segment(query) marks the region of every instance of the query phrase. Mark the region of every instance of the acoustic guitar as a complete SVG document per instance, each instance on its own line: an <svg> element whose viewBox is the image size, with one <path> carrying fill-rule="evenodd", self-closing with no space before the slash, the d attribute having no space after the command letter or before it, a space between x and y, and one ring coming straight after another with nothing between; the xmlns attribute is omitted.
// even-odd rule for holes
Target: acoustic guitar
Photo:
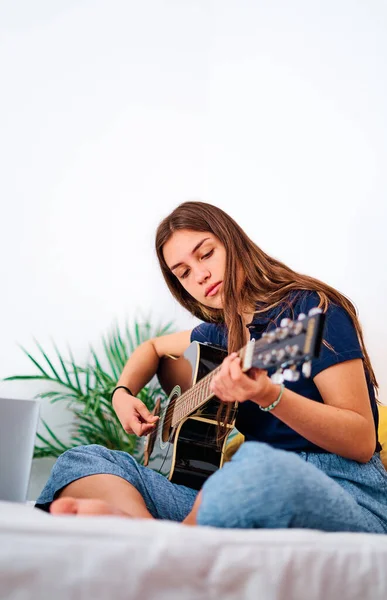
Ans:
<svg viewBox="0 0 387 600"><path fill-rule="evenodd" d="M165 357L161 359L157 375L161 385L168 397L164 404L159 397L152 413L160 417L154 430L145 439L144 464L164 475L172 482L199 490L207 478L223 464L224 452L229 435L234 428L237 408L237 403L233 404L225 435L219 443L217 415L220 400L210 392L210 384L227 353L223 349L204 343L192 342L182 357ZM265 333L257 340L250 340L238 353L243 371L247 373L253 367L267 370L274 382L295 381L300 377L300 369L304 377L310 377L312 359L318 357L323 337L324 315L319 308L313 308L307 315L301 314L297 320L283 319L280 327Z"/></svg>

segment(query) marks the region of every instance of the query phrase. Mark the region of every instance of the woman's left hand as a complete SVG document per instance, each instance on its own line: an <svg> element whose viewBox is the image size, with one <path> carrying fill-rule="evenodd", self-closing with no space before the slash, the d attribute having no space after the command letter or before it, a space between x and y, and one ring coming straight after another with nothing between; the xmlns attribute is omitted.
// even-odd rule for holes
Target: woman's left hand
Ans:
<svg viewBox="0 0 387 600"><path fill-rule="evenodd" d="M242 371L240 359L236 353L233 353L224 359L219 372L214 376L210 385L210 390L221 400L225 402L243 402L247 400L251 400L263 406L271 404L278 394L277 387L267 375L267 371L255 368L249 369L249 376Z"/></svg>

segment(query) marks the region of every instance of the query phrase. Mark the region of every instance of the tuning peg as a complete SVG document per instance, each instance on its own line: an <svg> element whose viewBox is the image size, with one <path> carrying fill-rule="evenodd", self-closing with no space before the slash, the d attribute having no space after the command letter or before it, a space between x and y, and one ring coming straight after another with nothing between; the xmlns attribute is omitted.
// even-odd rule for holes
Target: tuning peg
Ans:
<svg viewBox="0 0 387 600"><path fill-rule="evenodd" d="M294 358L295 357L296 357L300 350L298 345L296 344L291 346L286 346L286 348L290 356Z"/></svg>
<svg viewBox="0 0 387 600"><path fill-rule="evenodd" d="M264 332L261 337L261 339L266 340L264 341L270 344L275 340L276 336L275 331L270 331L272 332Z"/></svg>
<svg viewBox="0 0 387 600"><path fill-rule="evenodd" d="M305 378L309 378L311 375L311 370L312 366L311 361L306 361L308 362L304 362L302 366L302 373Z"/></svg>
<svg viewBox="0 0 387 600"><path fill-rule="evenodd" d="M291 321L291 319L287 318L283 318L280 323L280 327L283 328L281 327L286 327L290 325Z"/></svg>
<svg viewBox="0 0 387 600"><path fill-rule="evenodd" d="M298 335L302 333L304 327L302 322L300 321L294 321L292 327L292 332L294 336Z"/></svg>
<svg viewBox="0 0 387 600"><path fill-rule="evenodd" d="M285 339L289 334L289 330L288 327L280 327L275 330L276 338L279 340Z"/></svg>
<svg viewBox="0 0 387 600"><path fill-rule="evenodd" d="M284 380L283 371L282 369L278 369L276 372L271 375L271 377L270 377L274 384L282 384Z"/></svg>
<svg viewBox="0 0 387 600"><path fill-rule="evenodd" d="M300 376L300 374L298 371L288 368L283 370L283 376L284 380L291 382L295 382L299 380Z"/></svg>
<svg viewBox="0 0 387 600"><path fill-rule="evenodd" d="M265 366L269 366L272 360L272 355L270 351L263 353L263 356L262 361Z"/></svg>
<svg viewBox="0 0 387 600"><path fill-rule="evenodd" d="M317 307L313 307L315 308L310 309L308 313L308 316L313 316L317 314L321 314L322 313L322 309Z"/></svg>
<svg viewBox="0 0 387 600"><path fill-rule="evenodd" d="M298 321L301 321L305 319L306 317L307 316L303 313L300 313L298 316Z"/></svg>

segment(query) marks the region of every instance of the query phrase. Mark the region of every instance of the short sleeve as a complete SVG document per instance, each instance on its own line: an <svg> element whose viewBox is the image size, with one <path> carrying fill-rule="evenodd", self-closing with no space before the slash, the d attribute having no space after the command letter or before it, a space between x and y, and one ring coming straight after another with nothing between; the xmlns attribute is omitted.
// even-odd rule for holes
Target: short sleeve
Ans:
<svg viewBox="0 0 387 600"><path fill-rule="evenodd" d="M212 323L205 323L203 322L192 330L191 335L191 342L195 341L203 343L207 343L227 349L227 337L226 333L225 326Z"/></svg>
<svg viewBox="0 0 387 600"><path fill-rule="evenodd" d="M355 327L350 316L346 310L340 306L330 303L328 308L326 314L323 336L323 340L331 347L328 348L324 343L322 343L319 357L312 361L312 377L314 377L323 370L333 365L350 360L364 357L357 334ZM318 294L312 292L304 295L294 307L295 319L300 312L307 314L310 309L318 305L319 299Z"/></svg>

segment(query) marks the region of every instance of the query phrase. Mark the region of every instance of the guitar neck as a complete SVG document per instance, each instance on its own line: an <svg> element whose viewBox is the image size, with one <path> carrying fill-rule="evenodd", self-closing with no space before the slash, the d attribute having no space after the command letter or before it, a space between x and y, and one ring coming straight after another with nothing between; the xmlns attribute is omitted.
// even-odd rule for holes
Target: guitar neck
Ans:
<svg viewBox="0 0 387 600"><path fill-rule="evenodd" d="M220 366L218 366L188 390L179 397L178 405L176 405L172 419L172 426L177 425L180 421L188 416L214 397L214 395L210 390L210 385L213 378L220 370ZM265 340L257 340L259 341L248 342L248 344L239 350L238 354L242 361L242 370L246 371L250 369L251 365L246 364L245 358L251 353L254 348L257 350L266 346Z"/></svg>
<svg viewBox="0 0 387 600"><path fill-rule="evenodd" d="M203 378L191 388L180 396L178 402L175 407L172 419L172 428L183 419L199 408L214 397L214 395L210 390L210 386L212 379L220 370L220 366L219 366Z"/></svg>

